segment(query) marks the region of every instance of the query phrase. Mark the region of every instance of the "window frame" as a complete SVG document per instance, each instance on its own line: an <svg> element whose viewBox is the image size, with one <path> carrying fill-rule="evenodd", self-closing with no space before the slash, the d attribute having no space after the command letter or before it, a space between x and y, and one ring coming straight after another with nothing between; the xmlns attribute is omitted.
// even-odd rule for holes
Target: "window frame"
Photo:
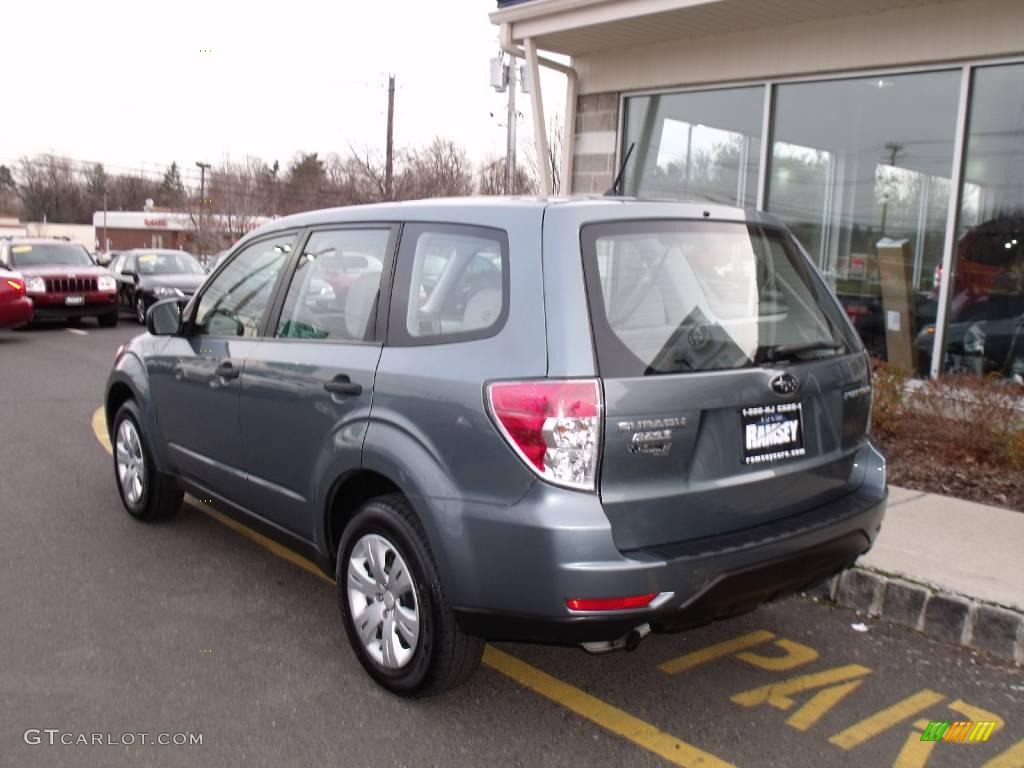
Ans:
<svg viewBox="0 0 1024 768"><path fill-rule="evenodd" d="M510 278L511 264L508 231L499 227L447 221L409 221L403 227L396 257L386 341L387 346L404 347L429 346L487 339L498 335L507 324L511 302ZM497 320L487 328L456 333L443 333L426 336L414 336L408 332L406 325L415 250L419 237L427 232L434 233L447 233L493 240L498 243L501 255L502 308Z"/></svg>
<svg viewBox="0 0 1024 768"><path fill-rule="evenodd" d="M257 339L265 337L270 313L273 309L281 288L282 279L298 248L293 247L293 253L287 256L271 290L270 298L257 327L257 333L253 336L243 337L197 333L195 324L197 312L204 296L221 272L243 252L254 246L266 241L288 236L294 237L296 244L305 244L306 228L291 228L267 233L263 236L238 243L233 251L214 272L210 274L186 306L184 316L187 318L183 324L181 335L187 338L203 335L218 338L235 339L240 338Z"/></svg>
<svg viewBox="0 0 1024 768"><path fill-rule="evenodd" d="M389 303L394 272L395 256L398 246L402 227L401 223L382 221L362 222L340 222L336 224L320 225L305 228L301 231L297 246L282 270L286 279L276 287L266 321L262 328L261 336L277 342L358 345L381 345L386 337ZM320 233L345 230L388 230L389 234L384 256L376 310L371 320L373 331L363 340L344 339L339 337L319 339L277 336L277 331L288 293L296 274L301 257L313 235ZM223 262L226 263L234 258L234 253Z"/></svg>

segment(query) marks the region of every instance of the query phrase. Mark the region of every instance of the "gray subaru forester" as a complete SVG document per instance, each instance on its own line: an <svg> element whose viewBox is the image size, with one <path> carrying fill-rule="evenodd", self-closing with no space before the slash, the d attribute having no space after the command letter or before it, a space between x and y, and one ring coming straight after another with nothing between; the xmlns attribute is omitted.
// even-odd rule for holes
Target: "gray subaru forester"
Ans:
<svg viewBox="0 0 1024 768"><path fill-rule="evenodd" d="M884 460L867 439L872 397L868 357L835 298L791 234L770 216L728 208L599 198L566 200L472 199L377 205L310 212L276 220L242 239L191 299L168 299L149 308L147 331L119 349L104 398L117 486L128 513L147 522L174 514L187 492L284 543L335 575L343 624L360 663L386 689L405 696L435 694L464 682L478 666L485 639L577 644L594 653L633 647L648 633L678 631L742 613L831 576L869 549L880 528L887 492Z"/></svg>

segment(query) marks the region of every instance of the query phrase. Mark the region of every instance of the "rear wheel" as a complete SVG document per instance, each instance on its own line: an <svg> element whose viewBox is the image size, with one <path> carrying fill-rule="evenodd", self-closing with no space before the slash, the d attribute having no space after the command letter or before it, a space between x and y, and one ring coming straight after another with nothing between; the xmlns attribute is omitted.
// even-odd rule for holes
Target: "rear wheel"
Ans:
<svg viewBox="0 0 1024 768"><path fill-rule="evenodd" d="M367 501L346 527L340 543L336 570L338 598L347 636L363 668L383 687L400 696L421 697L442 693L466 682L480 664L484 641L464 633L458 625L446 597L422 528L408 502L402 496L388 495Z"/></svg>
<svg viewBox="0 0 1024 768"><path fill-rule="evenodd" d="M117 326L119 319L118 312L117 311L104 315L100 315L97 319L100 327L108 328Z"/></svg>
<svg viewBox="0 0 1024 768"><path fill-rule="evenodd" d="M170 517L177 512L183 502L183 492L157 470L140 425L142 421L134 401L128 400L118 410L114 419L112 433L113 460L115 478L122 501L129 514L139 520L154 521Z"/></svg>

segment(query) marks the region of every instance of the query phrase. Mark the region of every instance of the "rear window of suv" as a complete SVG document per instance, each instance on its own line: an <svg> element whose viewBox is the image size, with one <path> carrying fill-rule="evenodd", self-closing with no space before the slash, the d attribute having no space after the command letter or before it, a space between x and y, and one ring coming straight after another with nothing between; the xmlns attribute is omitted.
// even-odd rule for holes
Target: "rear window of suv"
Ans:
<svg viewBox="0 0 1024 768"><path fill-rule="evenodd" d="M754 224L730 222L674 220L670 221L612 222L584 226L581 236L584 265L599 367L603 376L629 377L742 368L780 360L806 360L844 353L859 348L826 288L785 231Z"/></svg>

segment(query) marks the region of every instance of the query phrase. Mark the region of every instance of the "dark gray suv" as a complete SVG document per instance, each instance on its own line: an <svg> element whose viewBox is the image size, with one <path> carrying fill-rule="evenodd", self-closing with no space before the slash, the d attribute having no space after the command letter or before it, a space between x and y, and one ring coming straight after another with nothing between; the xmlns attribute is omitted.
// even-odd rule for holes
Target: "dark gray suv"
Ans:
<svg viewBox="0 0 1024 768"><path fill-rule="evenodd" d="M125 506L134 517L151 521L175 513L187 491L278 539L335 575L343 623L361 664L382 686L402 695L434 694L465 681L478 665L485 639L581 644L592 653L632 647L647 633L677 631L737 614L831 576L868 550L879 530L887 496L884 460L866 439L872 398L868 358L841 308L793 237L769 216L725 208L604 198L589 200L453 200L343 208L280 218L243 239L191 299L168 299L149 308L148 331L119 349L105 399L117 484Z"/></svg>

